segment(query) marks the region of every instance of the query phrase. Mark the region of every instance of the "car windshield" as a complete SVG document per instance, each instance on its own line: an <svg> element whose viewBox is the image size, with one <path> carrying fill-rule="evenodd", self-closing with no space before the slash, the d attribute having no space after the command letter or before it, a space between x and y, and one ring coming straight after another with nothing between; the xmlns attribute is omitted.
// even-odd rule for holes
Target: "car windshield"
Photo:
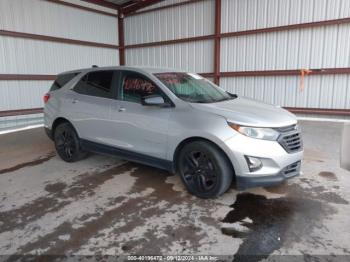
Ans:
<svg viewBox="0 0 350 262"><path fill-rule="evenodd" d="M196 74L188 73L158 73L154 74L157 78L171 90L176 96L185 101L193 103L211 103L229 100L236 98L220 88L216 86L208 80Z"/></svg>

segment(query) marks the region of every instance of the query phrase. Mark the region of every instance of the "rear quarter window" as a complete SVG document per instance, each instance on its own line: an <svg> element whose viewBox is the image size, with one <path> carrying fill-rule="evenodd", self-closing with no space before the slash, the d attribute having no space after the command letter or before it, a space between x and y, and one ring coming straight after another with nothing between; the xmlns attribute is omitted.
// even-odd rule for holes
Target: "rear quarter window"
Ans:
<svg viewBox="0 0 350 262"><path fill-rule="evenodd" d="M113 98L112 82L113 80L114 71L110 70L106 70L108 71L101 71L91 72L84 76L76 85L73 89L76 92L80 94L98 97L107 98Z"/></svg>
<svg viewBox="0 0 350 262"><path fill-rule="evenodd" d="M58 75L57 78L52 85L50 89L50 91L54 91L59 89L63 87L65 85L76 76L81 73L79 72L75 72L77 73L71 73Z"/></svg>

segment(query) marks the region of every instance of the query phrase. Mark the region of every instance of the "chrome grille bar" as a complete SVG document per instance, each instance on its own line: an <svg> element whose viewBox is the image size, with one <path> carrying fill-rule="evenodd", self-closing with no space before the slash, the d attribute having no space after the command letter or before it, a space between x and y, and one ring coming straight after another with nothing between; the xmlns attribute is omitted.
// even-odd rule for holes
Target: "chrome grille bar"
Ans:
<svg viewBox="0 0 350 262"><path fill-rule="evenodd" d="M294 153L302 150L303 149L303 145L301 135L296 125L292 125L290 126L277 128L275 129L281 133L281 134L278 140L278 141L285 150L289 153Z"/></svg>

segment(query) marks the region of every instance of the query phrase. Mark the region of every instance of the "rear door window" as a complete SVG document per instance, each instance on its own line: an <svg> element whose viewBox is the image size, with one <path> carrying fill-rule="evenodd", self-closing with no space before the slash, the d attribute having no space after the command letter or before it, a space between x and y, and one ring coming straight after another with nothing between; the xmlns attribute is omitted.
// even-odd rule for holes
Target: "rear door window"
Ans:
<svg viewBox="0 0 350 262"><path fill-rule="evenodd" d="M50 91L54 91L59 89L63 87L65 85L76 76L79 74L80 74L80 72L76 72L74 73L62 74L57 76L57 78L52 85L50 89Z"/></svg>
<svg viewBox="0 0 350 262"><path fill-rule="evenodd" d="M89 73L82 78L73 89L75 92L86 95L107 98L113 98L113 94L112 85L114 71L98 71L97 72L93 72Z"/></svg>

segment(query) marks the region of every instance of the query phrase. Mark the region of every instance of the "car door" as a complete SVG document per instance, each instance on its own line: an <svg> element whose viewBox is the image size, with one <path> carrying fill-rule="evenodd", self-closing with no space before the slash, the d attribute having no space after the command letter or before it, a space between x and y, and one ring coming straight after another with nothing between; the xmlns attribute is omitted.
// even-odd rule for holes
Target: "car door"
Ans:
<svg viewBox="0 0 350 262"><path fill-rule="evenodd" d="M173 109L171 106L142 106L141 101L142 97L158 94L162 96L166 101L170 101L152 81L145 76L139 73L131 71L119 71L118 99L112 102L111 119L113 123L113 131L115 135L114 144L116 147L140 154L162 159L166 159L166 153L168 136L169 116Z"/></svg>
<svg viewBox="0 0 350 262"><path fill-rule="evenodd" d="M115 80L114 75L114 71L110 70L103 71L95 71L87 74L76 84L72 90L71 105L69 110L72 122L77 131L80 138L91 141L105 144L109 143L111 135L109 128L110 124L111 102L116 96L116 85L112 85Z"/></svg>

